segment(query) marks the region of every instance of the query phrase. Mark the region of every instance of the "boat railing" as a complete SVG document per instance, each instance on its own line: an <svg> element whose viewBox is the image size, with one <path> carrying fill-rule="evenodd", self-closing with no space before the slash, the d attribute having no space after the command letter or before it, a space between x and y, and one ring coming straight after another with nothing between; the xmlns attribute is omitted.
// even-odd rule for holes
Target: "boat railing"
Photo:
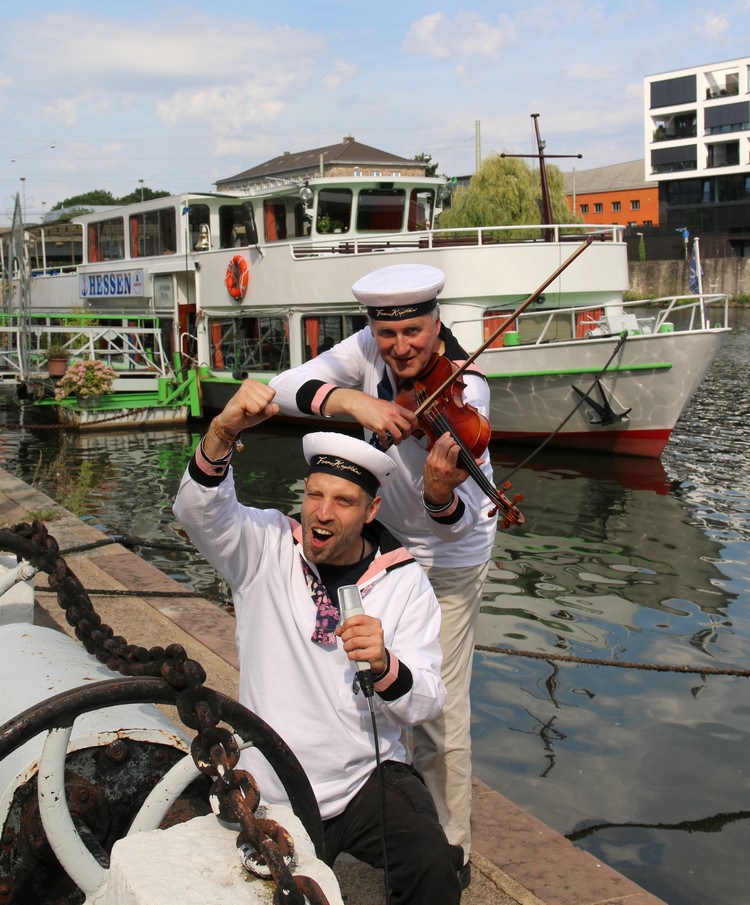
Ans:
<svg viewBox="0 0 750 905"><path fill-rule="evenodd" d="M30 272L32 279L41 278L53 277L65 274L73 274L77 272L78 264L69 264L65 265L51 265L44 267L33 267Z"/></svg>
<svg viewBox="0 0 750 905"><path fill-rule="evenodd" d="M645 336L658 333L689 332L711 328L728 328L728 297L725 293L699 296L689 295L606 303L521 313L492 344L491 349L505 346L538 345L584 339L604 338L619 335L624 331L633 336ZM486 337L490 334L486 317L450 322L449 327L474 333L480 326ZM502 324L504 316L492 313L492 326Z"/></svg>
<svg viewBox="0 0 750 905"><path fill-rule="evenodd" d="M101 324L81 323L72 323L69 317L64 324L56 324L35 322L24 328L29 369L31 373L42 372L47 358L47 348L52 345L61 346L68 354L69 360L94 359L110 366L119 375L130 377L145 375L152 377L169 377L172 373L167 356L164 351L161 328L157 320L134 326L114 322Z"/></svg>
<svg viewBox="0 0 750 905"><path fill-rule="evenodd" d="M495 246L502 244L548 242L550 235L553 242L574 242L593 235L597 241L623 242L624 227L617 225L558 224L554 225L518 225L424 230L360 236L349 236L340 239L322 238L311 242L289 243L290 253L294 260L320 256L370 254L374 252L400 250L426 250L456 247L472 247Z"/></svg>
<svg viewBox="0 0 750 905"><path fill-rule="evenodd" d="M22 367L20 349L20 338L21 328L19 320L2 317L0 321L0 379L18 379L21 375Z"/></svg>
<svg viewBox="0 0 750 905"><path fill-rule="evenodd" d="M195 334L184 330L179 336L178 346L182 360L185 366L189 368L195 368L199 367L201 363L197 359L198 340Z"/></svg>

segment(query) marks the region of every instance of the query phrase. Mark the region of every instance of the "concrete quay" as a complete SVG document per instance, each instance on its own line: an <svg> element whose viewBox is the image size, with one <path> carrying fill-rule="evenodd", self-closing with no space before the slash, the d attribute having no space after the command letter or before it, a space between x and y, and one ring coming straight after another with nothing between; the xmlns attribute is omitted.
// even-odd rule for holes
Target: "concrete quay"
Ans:
<svg viewBox="0 0 750 905"><path fill-rule="evenodd" d="M473 825L472 881L461 899L467 905L665 905L661 901L569 841L477 779L473 785L472 821ZM234 639L234 619L206 600L178 596L186 588L117 543L86 551L65 555L67 564L87 589L118 591L118 596L97 595L91 599L104 621L129 642L148 647L178 643L206 669L208 686L237 697L238 667ZM41 518L63 551L105 539L104 535L9 473L0 468L0 528ZM380 905L384 902L382 872L348 859L342 859L334 866L344 901L353 905ZM45 574L36 578L35 621L73 635L54 594L47 589ZM177 594L169 597L150 596L148 591ZM171 708L164 708L173 719Z"/></svg>

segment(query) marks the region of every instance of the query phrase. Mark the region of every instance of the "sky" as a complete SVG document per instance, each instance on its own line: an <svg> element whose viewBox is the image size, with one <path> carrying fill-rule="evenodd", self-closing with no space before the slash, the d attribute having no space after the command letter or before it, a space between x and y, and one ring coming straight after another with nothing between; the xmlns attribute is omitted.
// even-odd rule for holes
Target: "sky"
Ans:
<svg viewBox="0 0 750 905"><path fill-rule="evenodd" d="M536 113L547 154L563 171L581 170L643 158L643 78L648 75L750 55L750 4L745 0L625 0L621 2L462 0L388 0L358 4L349 0L200 0L176 3L98 0L38 0L33 4L6 4L0 46L0 226L10 223L17 194L30 223L63 199L98 188L120 197L143 186L172 193L215 190L215 183L281 154L339 143L345 136L406 158L429 153L443 176L465 176L475 172L477 159L496 152L534 153L532 113Z"/></svg>

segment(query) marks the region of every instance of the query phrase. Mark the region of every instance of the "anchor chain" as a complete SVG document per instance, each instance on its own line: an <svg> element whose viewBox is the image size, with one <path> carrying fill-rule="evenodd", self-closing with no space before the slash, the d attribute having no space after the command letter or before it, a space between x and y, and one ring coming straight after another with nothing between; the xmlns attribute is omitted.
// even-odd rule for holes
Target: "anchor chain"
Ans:
<svg viewBox="0 0 750 905"><path fill-rule="evenodd" d="M293 875L294 843L288 831L275 821L256 815L261 795L251 774L237 768L240 750L235 734L220 726L221 711L213 691L204 685L206 674L201 664L190 658L180 644L147 648L130 644L103 621L95 609L86 590L60 554L58 543L39 519L30 524L21 522L10 529L0 529L0 548L11 551L48 575L48 582L76 635L88 652L109 668L126 676L158 676L177 691L176 706L182 722L197 733L191 745L191 755L200 772L214 779L210 794L221 818L240 824L237 842L244 867L258 876L275 881L274 905L329 905L327 898L315 879L302 875Z"/></svg>

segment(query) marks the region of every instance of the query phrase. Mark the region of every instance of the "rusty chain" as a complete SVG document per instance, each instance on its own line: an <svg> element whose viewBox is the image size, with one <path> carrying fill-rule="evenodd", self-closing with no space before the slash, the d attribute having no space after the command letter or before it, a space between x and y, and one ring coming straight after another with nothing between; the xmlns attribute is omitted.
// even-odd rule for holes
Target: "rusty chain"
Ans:
<svg viewBox="0 0 750 905"><path fill-rule="evenodd" d="M0 529L0 549L9 549L48 575L48 582L76 635L87 651L112 670L125 676L160 677L178 692L176 700L177 711L184 724L197 732L191 746L191 755L200 772L214 779L210 795L221 818L240 824L237 844L245 868L258 876L275 882L273 905L329 905L327 898L315 879L302 875L293 875L294 843L288 831L275 821L255 815L260 801L260 794L252 774L237 768L240 750L235 734L219 725L221 715L210 689L205 686L206 672L198 662L188 657L183 647L178 644L148 649L129 643L104 622L96 611L86 590L60 554L58 543L39 519L30 524L21 522L10 529Z"/></svg>

